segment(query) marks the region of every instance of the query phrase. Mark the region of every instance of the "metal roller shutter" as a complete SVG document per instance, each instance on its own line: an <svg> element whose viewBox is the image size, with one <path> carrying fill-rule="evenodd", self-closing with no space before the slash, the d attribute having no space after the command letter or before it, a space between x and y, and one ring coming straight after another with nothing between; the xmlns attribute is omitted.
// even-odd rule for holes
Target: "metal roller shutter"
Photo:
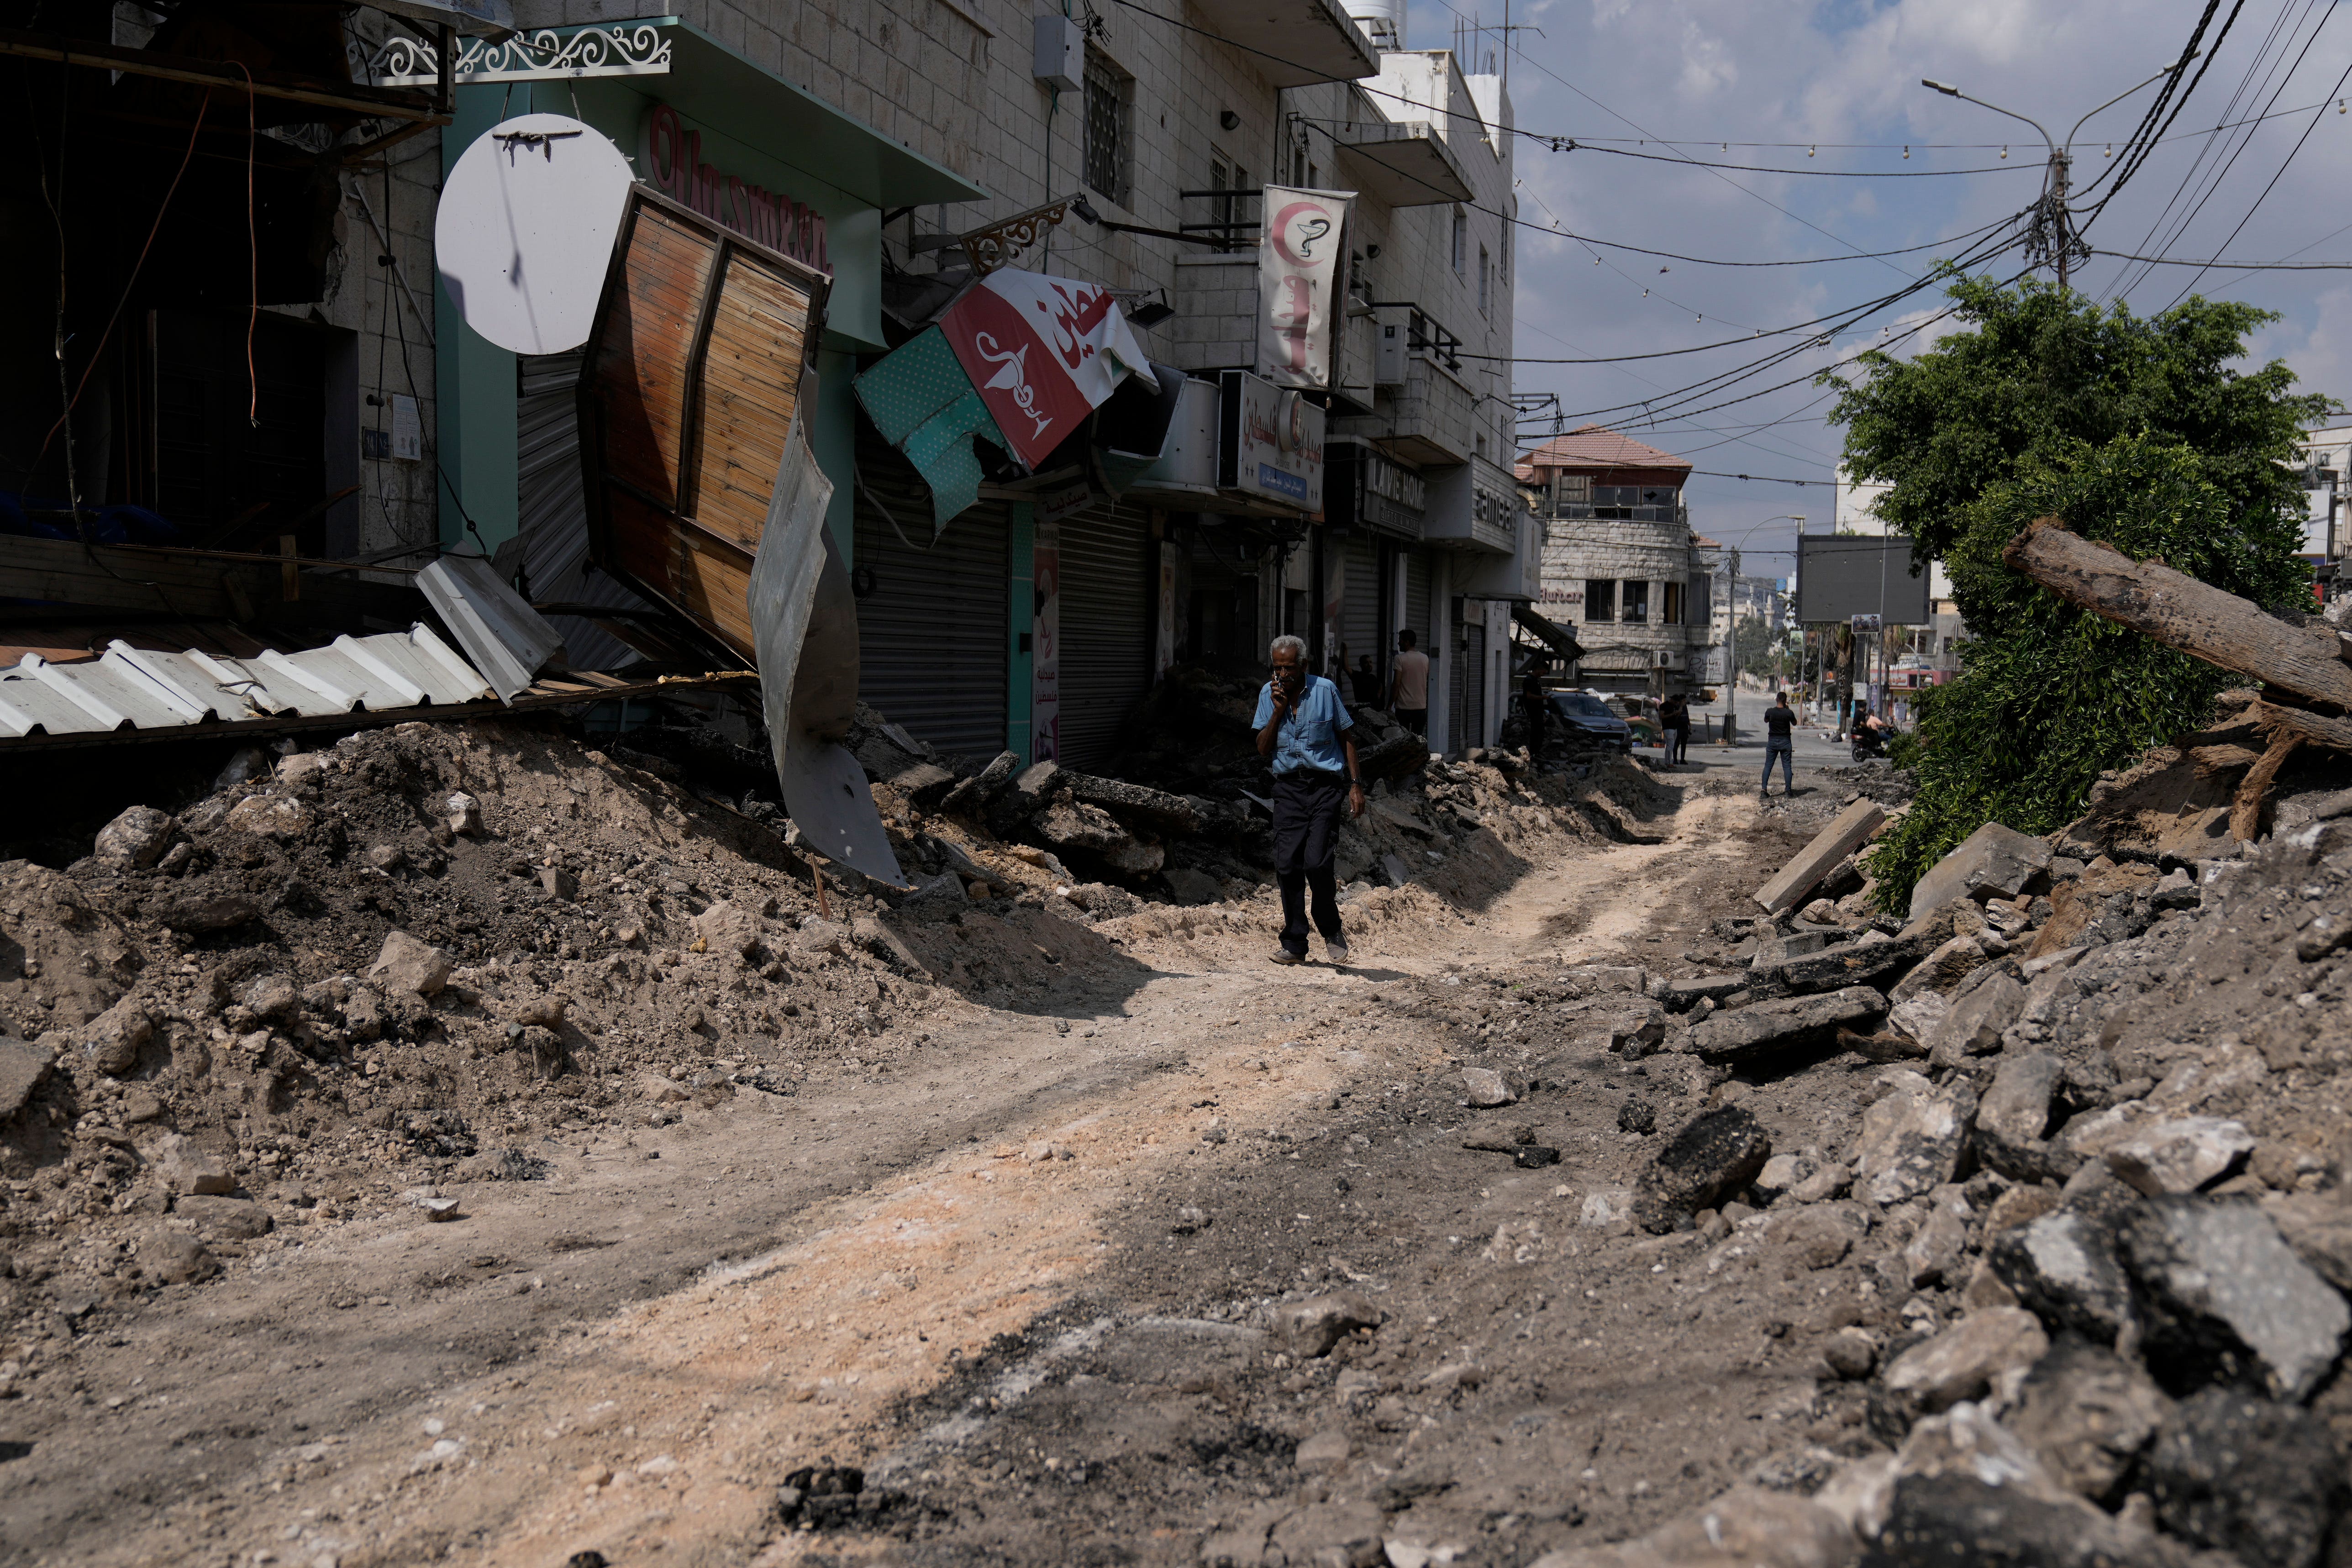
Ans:
<svg viewBox="0 0 2352 1568"><path fill-rule="evenodd" d="M1427 552L1420 549L1410 549L1405 552L1403 619L1398 630L1410 628L1416 633L1418 645L1425 651L1432 648L1432 621L1431 607L1432 569Z"/></svg>
<svg viewBox="0 0 2352 1568"><path fill-rule="evenodd" d="M1460 601L1456 601L1454 641L1449 683L1451 696L1448 750L1458 753L1474 745L1482 745L1485 739L1486 627L1464 624L1460 618Z"/></svg>
<svg viewBox="0 0 2352 1568"><path fill-rule="evenodd" d="M1381 667L1380 626L1383 593L1381 580L1379 546L1373 539L1358 534L1344 542L1344 588L1339 638L1344 646L1345 666L1351 672L1361 657L1371 654L1376 670Z"/></svg>
<svg viewBox="0 0 2352 1568"><path fill-rule="evenodd" d="M1101 766L1116 752L1121 722L1146 692L1149 677L1149 518L1140 510L1098 505L1060 521L1060 763L1081 769Z"/></svg>
<svg viewBox="0 0 2352 1568"><path fill-rule="evenodd" d="M587 604L612 608L645 609L645 601L590 563L583 474L580 452L577 394L583 353L518 358L518 514L525 581L535 602ZM612 669L636 660L635 652L584 618L556 616L550 620L564 638L566 660L580 669Z"/></svg>
<svg viewBox="0 0 2352 1568"><path fill-rule="evenodd" d="M1007 732L1010 513L1003 502L982 502L952 520L928 550L919 547L931 525L929 490L903 457L861 429L854 543L857 583L872 586L858 601L861 699L918 738L945 751L984 761L1004 749Z"/></svg>

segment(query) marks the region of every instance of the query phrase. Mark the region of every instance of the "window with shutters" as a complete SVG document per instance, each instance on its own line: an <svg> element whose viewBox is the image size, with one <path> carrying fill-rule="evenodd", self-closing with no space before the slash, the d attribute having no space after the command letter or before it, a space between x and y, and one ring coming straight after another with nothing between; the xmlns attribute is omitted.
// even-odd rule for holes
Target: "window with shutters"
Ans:
<svg viewBox="0 0 2352 1568"><path fill-rule="evenodd" d="M1453 268L1458 276L1465 275L1467 264L1467 221L1465 213L1457 207L1453 214L1452 237L1450 258Z"/></svg>
<svg viewBox="0 0 2352 1568"><path fill-rule="evenodd" d="M1684 584L1667 581L1663 586L1662 625L1681 625L1685 623L1684 604Z"/></svg>
<svg viewBox="0 0 2352 1568"><path fill-rule="evenodd" d="M1133 79L1091 45L1087 50L1085 83L1086 113L1083 180L1092 190L1118 205L1128 206L1131 193L1133 163L1132 129Z"/></svg>

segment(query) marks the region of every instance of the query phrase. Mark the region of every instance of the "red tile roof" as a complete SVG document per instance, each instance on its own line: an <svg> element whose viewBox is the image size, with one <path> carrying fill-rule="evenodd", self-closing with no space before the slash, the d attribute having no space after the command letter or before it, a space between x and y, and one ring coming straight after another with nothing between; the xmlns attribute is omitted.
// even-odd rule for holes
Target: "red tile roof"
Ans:
<svg viewBox="0 0 2352 1568"><path fill-rule="evenodd" d="M1545 442L1520 459L1517 468L1522 478L1530 477L1535 468L1692 468L1690 462L1599 426L1591 423Z"/></svg>

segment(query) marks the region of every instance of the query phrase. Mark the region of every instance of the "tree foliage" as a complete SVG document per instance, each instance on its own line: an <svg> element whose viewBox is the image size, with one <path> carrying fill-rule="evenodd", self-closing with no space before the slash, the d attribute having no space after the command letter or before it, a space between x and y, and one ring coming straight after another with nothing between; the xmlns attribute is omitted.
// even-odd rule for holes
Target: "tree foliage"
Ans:
<svg viewBox="0 0 2352 1568"><path fill-rule="evenodd" d="M1925 554L1943 557L1970 636L1959 678L1925 695L1917 728L1920 795L1871 858L1882 900L1900 909L1920 874L1987 819L2044 834L2073 819L2097 776L2206 720L2213 696L2235 679L2069 605L2001 563L2000 548L2036 517L2056 515L2080 534L2171 566L2269 607L2307 600L2298 480L2280 461L2293 457L2302 424L2328 411L2328 398L2295 395L2284 364L2235 372L2246 333L2271 317L2248 306L2194 300L2147 321L2036 283L2014 290L1968 279L1950 290L1972 329L1906 363L1873 355L1867 378L1842 383L1834 416L1847 425L1846 458L1853 477L1892 482L1876 508Z"/></svg>

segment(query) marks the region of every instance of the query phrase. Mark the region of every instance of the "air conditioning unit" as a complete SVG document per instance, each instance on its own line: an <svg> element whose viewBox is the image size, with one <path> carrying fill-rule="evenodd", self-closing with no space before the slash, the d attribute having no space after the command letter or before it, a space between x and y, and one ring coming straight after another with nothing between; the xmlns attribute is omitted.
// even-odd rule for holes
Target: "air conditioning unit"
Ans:
<svg viewBox="0 0 2352 1568"><path fill-rule="evenodd" d="M1376 384L1383 386L1402 386L1407 382L1407 353L1409 328L1405 321L1378 321L1376 324L1373 363L1373 378Z"/></svg>

